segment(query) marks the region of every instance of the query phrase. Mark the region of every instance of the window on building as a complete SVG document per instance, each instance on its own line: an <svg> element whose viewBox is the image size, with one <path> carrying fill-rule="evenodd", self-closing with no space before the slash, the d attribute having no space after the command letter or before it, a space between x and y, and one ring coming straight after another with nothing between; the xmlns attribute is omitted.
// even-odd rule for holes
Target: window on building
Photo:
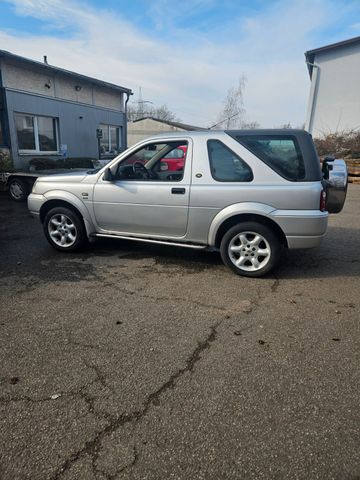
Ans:
<svg viewBox="0 0 360 480"><path fill-rule="evenodd" d="M120 127L110 125L100 124L99 128L102 130L102 137L100 140L100 153L102 157L114 156L118 154L120 150L121 144Z"/></svg>
<svg viewBox="0 0 360 480"><path fill-rule="evenodd" d="M208 140L208 149L211 172L214 179L223 182L249 182L253 180L253 174L251 168L234 152L219 140Z"/></svg>
<svg viewBox="0 0 360 480"><path fill-rule="evenodd" d="M21 114L15 114L15 120L19 152L22 153L38 153L42 152L53 153L58 153L58 138L57 131L58 121L56 118Z"/></svg>

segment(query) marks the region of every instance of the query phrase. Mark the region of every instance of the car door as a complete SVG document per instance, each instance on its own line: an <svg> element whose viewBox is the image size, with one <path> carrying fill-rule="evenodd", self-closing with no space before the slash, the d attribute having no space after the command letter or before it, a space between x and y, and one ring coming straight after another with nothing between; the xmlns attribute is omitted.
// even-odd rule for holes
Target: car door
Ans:
<svg viewBox="0 0 360 480"><path fill-rule="evenodd" d="M132 234L169 237L181 237L186 234L188 217L191 171L192 147L190 139L162 141L145 143L116 164L110 166L114 176L112 181L104 180L104 174L100 176L94 188L93 201L94 213L97 223L101 230L121 234ZM161 161L164 156L179 146L187 146L185 163L184 168L177 172L169 171L166 162ZM142 178L139 173L135 174L133 168L141 170L139 163L151 173L151 178ZM160 153L164 151L164 155Z"/></svg>

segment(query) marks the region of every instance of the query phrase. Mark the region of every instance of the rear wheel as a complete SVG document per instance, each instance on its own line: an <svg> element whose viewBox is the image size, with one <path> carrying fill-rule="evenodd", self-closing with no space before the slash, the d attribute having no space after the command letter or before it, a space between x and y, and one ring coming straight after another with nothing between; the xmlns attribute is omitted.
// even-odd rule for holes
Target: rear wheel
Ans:
<svg viewBox="0 0 360 480"><path fill-rule="evenodd" d="M9 183L8 184L8 188L9 194L12 200L19 202L23 202L26 201L29 191L29 189L27 184L24 180L15 177L15 178L10 179Z"/></svg>
<svg viewBox="0 0 360 480"><path fill-rule="evenodd" d="M63 207L55 207L46 214L43 225L45 235L49 243L56 249L62 251L73 251L77 250L85 243L86 237L84 226L82 220L78 214L67 208Z"/></svg>
<svg viewBox="0 0 360 480"><path fill-rule="evenodd" d="M221 242L220 251L223 262L237 274L250 277L260 277L271 271L277 264L280 258L281 248L279 240L275 233L268 227L256 222L245 222L232 227L224 236Z"/></svg>

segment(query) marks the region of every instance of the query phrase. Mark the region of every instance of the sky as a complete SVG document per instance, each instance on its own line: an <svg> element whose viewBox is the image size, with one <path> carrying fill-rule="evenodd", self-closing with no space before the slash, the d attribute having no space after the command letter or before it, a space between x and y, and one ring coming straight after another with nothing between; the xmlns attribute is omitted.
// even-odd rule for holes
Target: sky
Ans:
<svg viewBox="0 0 360 480"><path fill-rule="evenodd" d="M244 100L247 122L257 121L262 127L276 127L289 123L294 127L302 125L305 121L310 81L304 57L305 51L360 35L360 0L181 0L23 0L0 0L0 48L41 62L45 54L50 64L133 89L132 101L138 101L140 86L143 99L158 106L165 104L185 123L205 127L216 123L228 89L237 85L242 75L246 77Z"/></svg>

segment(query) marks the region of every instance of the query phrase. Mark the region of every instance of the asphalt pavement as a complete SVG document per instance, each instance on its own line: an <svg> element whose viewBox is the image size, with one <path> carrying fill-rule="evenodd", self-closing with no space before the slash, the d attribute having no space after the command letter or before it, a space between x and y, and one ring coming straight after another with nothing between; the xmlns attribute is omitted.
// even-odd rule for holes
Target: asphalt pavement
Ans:
<svg viewBox="0 0 360 480"><path fill-rule="evenodd" d="M344 212L331 216L328 235L319 249L286 253L278 271L264 279L250 279L236 276L222 264L218 254L122 241L102 240L75 254L63 254L52 249L47 243L37 220L30 217L25 204L15 204L0 194L0 479L93 480L128 479L219 479L360 480L360 186L350 185Z"/></svg>

